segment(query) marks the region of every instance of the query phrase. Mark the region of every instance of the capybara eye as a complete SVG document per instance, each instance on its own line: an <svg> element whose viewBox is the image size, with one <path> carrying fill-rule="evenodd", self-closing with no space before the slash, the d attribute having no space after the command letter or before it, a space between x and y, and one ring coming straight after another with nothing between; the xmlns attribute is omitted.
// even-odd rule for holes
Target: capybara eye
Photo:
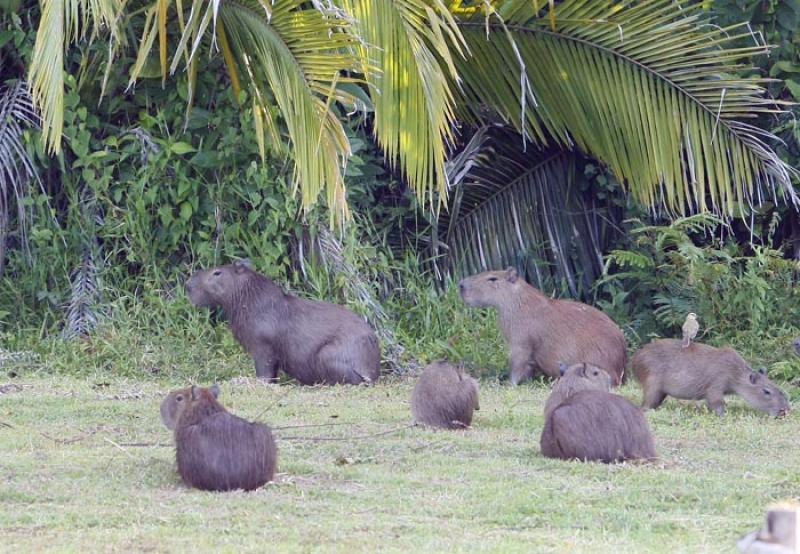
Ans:
<svg viewBox="0 0 800 554"><path fill-rule="evenodd" d="M183 396L181 395L177 395L175 399L179 402L183 400Z"/></svg>
<svg viewBox="0 0 800 554"><path fill-rule="evenodd" d="M767 389L763 389L764 394L769 396L770 394L771 396L771 391L770 391Z"/></svg>
<svg viewBox="0 0 800 554"><path fill-rule="evenodd" d="M488 281L493 282L497 281L498 279L495 277L490 277L489 276Z"/></svg>
<svg viewBox="0 0 800 554"><path fill-rule="evenodd" d="M221 271L219 270L215 270L212 275L214 276L218 276L221 275Z"/></svg>

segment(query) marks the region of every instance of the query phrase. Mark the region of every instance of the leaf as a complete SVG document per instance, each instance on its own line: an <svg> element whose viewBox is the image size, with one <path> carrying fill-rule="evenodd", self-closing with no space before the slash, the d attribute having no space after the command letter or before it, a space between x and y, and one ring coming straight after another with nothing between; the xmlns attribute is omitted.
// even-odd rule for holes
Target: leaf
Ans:
<svg viewBox="0 0 800 554"><path fill-rule="evenodd" d="M194 147L189 144L185 142L178 142L170 144L170 151L176 154L181 155L198 151Z"/></svg>

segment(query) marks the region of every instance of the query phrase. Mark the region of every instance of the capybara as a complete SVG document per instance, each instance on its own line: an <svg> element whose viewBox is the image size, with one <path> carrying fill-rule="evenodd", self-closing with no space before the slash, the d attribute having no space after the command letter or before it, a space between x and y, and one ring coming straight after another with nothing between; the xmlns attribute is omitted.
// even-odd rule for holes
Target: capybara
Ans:
<svg viewBox="0 0 800 554"><path fill-rule="evenodd" d="M247 260L193 273L186 285L189 298L197 306L221 306L229 320L230 327L236 339L254 359L257 377L276 380L279 368L303 384L349 384L372 383L378 379L380 367L380 351L377 337L369 324L356 314L341 306L325 302L299 298L285 292L270 279L252 270Z"/></svg>
<svg viewBox="0 0 800 554"><path fill-rule="evenodd" d="M161 418L166 427L174 431L178 471L185 484L199 489L215 491L226 491L238 489L253 490L272 480L276 469L277 451L271 430L266 425L250 422L231 414L217 401L219 387L215 385L209 388L193 386L171 392L161 403Z"/></svg>
<svg viewBox="0 0 800 554"><path fill-rule="evenodd" d="M561 375L555 383L545 405L545 419L559 405L571 396L583 390L595 390L607 392L612 388L612 378L606 371L590 364L581 363L567 367L561 363Z"/></svg>
<svg viewBox="0 0 800 554"><path fill-rule="evenodd" d="M470 426L473 416L473 411L479 409L478 390L477 381L465 373L462 365L457 366L445 361L430 363L422 372L413 390L411 401L412 418L415 423L421 423L429 426L450 429L463 429Z"/></svg>
<svg viewBox="0 0 800 554"><path fill-rule="evenodd" d="M615 384L623 383L627 360L626 344L622 331L608 316L593 307L576 301L551 299L519 277L514 267L503 271L489 271L463 279L459 284L460 294L467 304L474 307L495 307L499 313L499 324L510 345L510 376L512 383L518 384L538 371L558 378L560 361L569 365L584 362L603 368L611 374Z"/></svg>
<svg viewBox="0 0 800 554"><path fill-rule="evenodd" d="M721 417L724 413L724 395L737 394L753 407L776 417L787 414L790 406L785 395L765 374L765 370L755 371L732 347L716 348L705 344L694 342L687 348L683 348L680 339L658 339L639 349L633 357L632 365L635 377L642 385L644 393L643 404L644 409L658 408L667 396L690 400L705 399L709 409Z"/></svg>
<svg viewBox="0 0 800 554"><path fill-rule="evenodd" d="M651 460L656 458L653 437L642 410L622 396L603 391L585 390L572 395L554 409L546 419L540 441L541 451L544 456L553 458L603 462L608 463L638 459Z"/></svg>
<svg viewBox="0 0 800 554"><path fill-rule="evenodd" d="M800 356L800 337L798 337L794 340L793 345L796 353Z"/></svg>

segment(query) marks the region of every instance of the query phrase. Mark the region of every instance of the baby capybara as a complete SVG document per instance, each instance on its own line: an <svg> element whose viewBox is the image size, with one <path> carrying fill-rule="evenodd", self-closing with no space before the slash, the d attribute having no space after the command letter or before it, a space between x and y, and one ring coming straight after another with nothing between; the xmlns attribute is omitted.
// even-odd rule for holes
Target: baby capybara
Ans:
<svg viewBox="0 0 800 554"><path fill-rule="evenodd" d="M479 409L477 381L464 372L463 366L457 366L445 361L438 361L430 364L424 369L413 390L411 401L412 418L415 423L421 423L429 426L450 429L463 429L470 426L474 411Z"/></svg>
<svg viewBox="0 0 800 554"><path fill-rule="evenodd" d="M651 460L656 458L653 437L642 410L622 396L603 391L583 390L571 396L552 410L546 420L540 441L541 451L544 456L568 460L574 459L609 463L637 459Z"/></svg>
<svg viewBox="0 0 800 554"><path fill-rule="evenodd" d="M185 484L199 489L215 491L226 491L238 489L253 490L272 480L276 469L277 449L270 429L266 425L249 422L229 413L217 400L219 389L215 384L210 389L193 386L171 392L161 403L161 418L166 427L174 431L178 471Z"/></svg>
<svg viewBox="0 0 800 554"><path fill-rule="evenodd" d="M581 363L567 367L561 363L561 375L555 383L545 405L545 419L559 405L578 392L586 390L593 390L607 392L612 388L612 377L604 370L590 364Z"/></svg>
<svg viewBox="0 0 800 554"><path fill-rule="evenodd" d="M503 271L489 271L463 279L459 284L460 294L467 304L474 307L494 307L498 310L500 327L510 344L510 376L512 383L518 384L538 371L558 378L560 362L571 364L586 362L603 368L611 374L615 384L623 383L627 357L626 344L622 331L607 315L588 305L575 301L551 299L519 277L514 267Z"/></svg>
<svg viewBox="0 0 800 554"><path fill-rule="evenodd" d="M634 375L642 385L644 392L643 405L644 409L657 408L668 395L679 399L695 400L704 399L710 409L720 416L724 415L724 395L737 394L753 407L776 417L789 413L789 403L783 392L765 375L765 371L756 371L731 347L717 348L694 341L688 348L683 348L680 339L658 339L636 351L632 362Z"/></svg>
<svg viewBox="0 0 800 554"><path fill-rule="evenodd" d="M253 358L257 376L276 381L279 368L303 384L348 384L371 383L378 379L380 366L380 353L378 340L373 330L361 317L341 306L325 302L299 298L285 292L268 278L252 270L247 259L235 263L193 273L186 285L188 296L196 306L221 306L228 318L233 335Z"/></svg>

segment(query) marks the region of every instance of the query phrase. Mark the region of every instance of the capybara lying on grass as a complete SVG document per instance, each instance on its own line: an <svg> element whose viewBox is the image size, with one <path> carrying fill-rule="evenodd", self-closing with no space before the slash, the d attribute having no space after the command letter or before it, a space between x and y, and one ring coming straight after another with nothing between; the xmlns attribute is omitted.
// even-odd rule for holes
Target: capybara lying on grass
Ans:
<svg viewBox="0 0 800 554"><path fill-rule="evenodd" d="M637 459L651 460L657 458L652 435L642 410L622 396L603 391L583 390L571 396L555 408L546 419L540 442L542 454L547 457L563 459L574 459L609 463Z"/></svg>
<svg viewBox="0 0 800 554"><path fill-rule="evenodd" d="M257 376L272 380L277 379L279 367L302 384L348 384L371 383L379 378L380 353L378 340L373 330L361 317L341 306L325 302L299 298L285 292L268 278L253 271L246 260L194 273L186 284L188 295L194 304L202 306L221 306L228 318L233 335L253 357Z"/></svg>
<svg viewBox="0 0 800 554"><path fill-rule="evenodd" d="M495 307L499 313L499 324L510 345L510 376L512 383L518 384L539 371L556 378L559 374L559 363L573 364L584 362L603 368L610 373L616 385L622 383L627 362L626 344L622 331L607 315L588 305L574 301L551 299L519 277L516 269L510 268L504 271L489 271L466 278L459 283L460 294L467 304L474 307Z"/></svg>
<svg viewBox="0 0 800 554"><path fill-rule="evenodd" d="M695 342L683 349L680 339L658 339L636 351L632 362L634 375L642 385L644 392L643 405L645 409L658 408L667 396L690 400L705 399L709 409L720 416L724 415L724 395L737 394L753 407L776 417L787 414L790 407L786 396L766 375L764 370L756 372L732 347L718 348Z"/></svg>
<svg viewBox="0 0 800 554"><path fill-rule="evenodd" d="M414 422L440 428L455 429L462 429L470 426L474 410L479 409L477 381L465 373L462 366L457 366L445 361L439 361L428 365L421 374L413 390L411 401L412 417Z"/></svg>
<svg viewBox="0 0 800 554"><path fill-rule="evenodd" d="M180 476L187 485L203 490L226 491L238 489L253 490L272 480L276 469L277 449L270 429L266 425L249 422L229 413L217 400L219 389L215 384L210 389L193 386L171 392L161 403L161 418L167 428L174 430L177 464Z"/></svg>

